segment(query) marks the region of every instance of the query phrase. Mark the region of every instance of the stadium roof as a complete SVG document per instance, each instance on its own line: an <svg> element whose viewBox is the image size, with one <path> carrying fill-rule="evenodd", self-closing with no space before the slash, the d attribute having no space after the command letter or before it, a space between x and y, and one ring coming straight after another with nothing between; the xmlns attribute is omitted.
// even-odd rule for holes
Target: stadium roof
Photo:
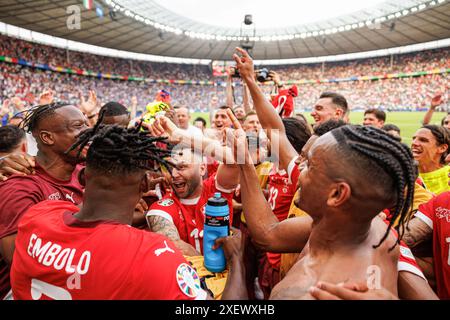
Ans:
<svg viewBox="0 0 450 320"><path fill-rule="evenodd" d="M442 0L423 1L419 0L385 1L374 6L350 14L302 25L285 26L277 28L257 28L255 23L255 32L251 27L243 25L235 28L212 25L190 19L163 6L164 1L141 0L116 0L94 1L94 7L91 11L83 7L82 1L68 0L31 0L23 1L1 0L0 5L0 21L31 30L67 39L99 46L134 52L164 56L203 59L229 60L234 47L244 44L253 44L252 56L257 59L285 59L334 55L390 48L412 44L450 38L450 1ZM81 10L81 29L68 29L68 19L71 5L77 5Z"/></svg>

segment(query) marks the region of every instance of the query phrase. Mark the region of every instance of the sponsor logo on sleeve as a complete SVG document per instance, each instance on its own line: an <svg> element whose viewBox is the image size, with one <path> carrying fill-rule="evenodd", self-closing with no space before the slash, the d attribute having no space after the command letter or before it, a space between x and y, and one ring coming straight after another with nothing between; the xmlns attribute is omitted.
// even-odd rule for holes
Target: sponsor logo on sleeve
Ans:
<svg viewBox="0 0 450 320"><path fill-rule="evenodd" d="M157 202L158 205L166 207L170 206L174 204L174 201L171 199L162 199Z"/></svg>

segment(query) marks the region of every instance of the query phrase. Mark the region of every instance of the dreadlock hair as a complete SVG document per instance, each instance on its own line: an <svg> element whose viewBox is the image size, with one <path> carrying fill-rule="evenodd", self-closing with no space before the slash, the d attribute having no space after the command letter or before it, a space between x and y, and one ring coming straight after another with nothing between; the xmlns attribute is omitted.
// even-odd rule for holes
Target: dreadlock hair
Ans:
<svg viewBox="0 0 450 320"><path fill-rule="evenodd" d="M441 126L435 125L429 125L431 124L422 126L422 128L430 130L433 136L435 137L437 145L441 145L445 144L448 147L446 151L441 155L440 162L441 164L445 164L445 159L448 154L449 154L450 150L450 131L446 128Z"/></svg>
<svg viewBox="0 0 450 320"><path fill-rule="evenodd" d="M371 183L378 185L386 189L386 195L395 195L395 204L393 210L393 214L386 232L378 244L373 247L376 248L380 246L388 236L392 226L399 216L399 236L395 245L390 250L399 244L405 230L405 219L409 212L414 195L414 186L417 175L417 170L409 147L398 141L388 134L380 129L369 126L351 125L346 125L331 131L338 143L337 148L342 161L348 160L355 164L354 168L358 171L373 172L377 173L377 179ZM365 172L356 172L362 176Z"/></svg>
<svg viewBox="0 0 450 320"><path fill-rule="evenodd" d="M140 127L127 129L116 125L103 125L97 122L95 126L82 132L79 137L76 143L71 146L67 153L78 148L78 157L84 147L90 143L86 158L87 166L97 171L110 175L124 175L142 170L153 170L155 163L171 168L173 164L163 158L170 155L169 151L158 148L155 143L166 139L163 137L150 137L147 132L140 131Z"/></svg>
<svg viewBox="0 0 450 320"><path fill-rule="evenodd" d="M33 132L38 126L39 122L50 116L54 114L56 110L62 107L69 106L72 104L61 102L56 102L48 104L36 106L22 112L25 114L24 118L20 124L20 127L25 129L29 133Z"/></svg>
<svg viewBox="0 0 450 320"><path fill-rule="evenodd" d="M300 120L296 118L283 118L282 120L288 140L297 152L300 153L303 147L311 136L310 128L307 123Z"/></svg>

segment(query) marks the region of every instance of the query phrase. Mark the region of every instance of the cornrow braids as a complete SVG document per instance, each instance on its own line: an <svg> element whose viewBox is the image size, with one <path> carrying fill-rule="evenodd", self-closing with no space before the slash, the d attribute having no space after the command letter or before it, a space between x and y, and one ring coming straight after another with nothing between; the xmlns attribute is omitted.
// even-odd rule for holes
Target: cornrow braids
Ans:
<svg viewBox="0 0 450 320"><path fill-rule="evenodd" d="M87 164L94 169L110 174L127 174L141 169L148 170L154 170L155 164L160 164L170 169L173 164L163 158L170 156L170 151L162 149L156 146L156 142L162 142L167 138L161 137L152 137L137 128L132 128L128 129L115 125L102 125L99 118L99 122L93 127L82 132L78 138L78 141L70 147L67 153L78 148L78 157L86 145L89 145L86 160Z"/></svg>
<svg viewBox="0 0 450 320"><path fill-rule="evenodd" d="M395 190L386 190L387 193L395 193L396 197L396 202L394 207L392 216L385 234L380 241L374 248L378 247L386 240L395 221L399 216L399 237L391 250L399 243L405 231L405 220L408 215L414 196L414 186L417 176L417 170L409 147L395 139L380 129L369 126L347 125L336 129L331 132L338 142L339 146L351 152L349 156L358 161L363 161L365 166L374 169L374 163L389 176Z"/></svg>
<svg viewBox="0 0 450 320"><path fill-rule="evenodd" d="M55 110L72 104L61 102L55 102L48 104L35 106L16 115L24 115L24 119L20 122L19 126L25 130L29 133L33 131L37 126L39 122L50 115L54 114Z"/></svg>

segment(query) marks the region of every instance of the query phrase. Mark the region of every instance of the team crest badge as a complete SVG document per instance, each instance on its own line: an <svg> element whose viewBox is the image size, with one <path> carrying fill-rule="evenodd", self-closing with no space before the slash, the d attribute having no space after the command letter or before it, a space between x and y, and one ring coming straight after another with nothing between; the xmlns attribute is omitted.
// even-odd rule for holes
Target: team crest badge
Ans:
<svg viewBox="0 0 450 320"><path fill-rule="evenodd" d="M189 265L185 263L181 263L177 269L176 276L179 287L183 293L189 297L196 297L202 289L201 290L200 280L195 270Z"/></svg>
<svg viewBox="0 0 450 320"><path fill-rule="evenodd" d="M161 199L163 200L159 200L157 203L162 206L170 206L175 203L174 202L172 199Z"/></svg>

